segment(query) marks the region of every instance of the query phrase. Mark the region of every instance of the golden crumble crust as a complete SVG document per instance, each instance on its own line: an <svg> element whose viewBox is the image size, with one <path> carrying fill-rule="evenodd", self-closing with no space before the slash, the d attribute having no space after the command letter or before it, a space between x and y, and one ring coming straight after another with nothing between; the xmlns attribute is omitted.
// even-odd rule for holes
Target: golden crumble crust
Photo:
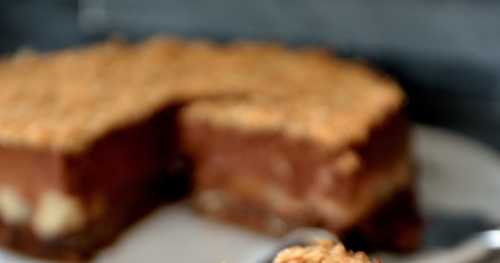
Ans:
<svg viewBox="0 0 500 263"><path fill-rule="evenodd" d="M246 65L241 68L234 67L228 74L234 86L244 90L244 96L195 101L183 109L181 118L185 121L205 121L212 125L235 128L245 131L262 132L282 132L292 138L309 140L325 146L330 150L340 149L345 146L366 141L371 130L386 119L389 115L399 111L404 103L404 95L397 84L360 63L334 57L324 52L311 50L291 51L281 48L271 49L261 53L262 46L249 46L245 47L245 52L237 53L242 50L233 50Z"/></svg>
<svg viewBox="0 0 500 263"><path fill-rule="evenodd" d="M364 252L355 252L347 251L343 245L335 242L323 240L314 245L303 247L299 246L288 248L280 252L273 261L275 263L380 263L380 260L372 261Z"/></svg>
<svg viewBox="0 0 500 263"><path fill-rule="evenodd" d="M0 144L54 150L69 153L82 151L107 132L142 120L170 104L181 101L193 101L184 108L183 119L200 118L216 125L235 126L239 128L261 131L278 130L290 135L307 138L334 147L364 139L372 127L401 106L403 95L396 84L378 75L362 65L334 58L322 51L308 50L290 50L274 44L252 43L237 43L226 45L218 45L208 42L155 38L140 44L131 44L115 40L89 47L45 54L23 52L0 62Z"/></svg>

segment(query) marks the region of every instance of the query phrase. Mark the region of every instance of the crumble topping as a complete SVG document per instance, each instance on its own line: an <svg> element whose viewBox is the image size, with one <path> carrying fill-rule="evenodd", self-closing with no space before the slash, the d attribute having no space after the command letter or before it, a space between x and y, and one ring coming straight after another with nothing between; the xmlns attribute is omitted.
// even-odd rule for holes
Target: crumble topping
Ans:
<svg viewBox="0 0 500 263"><path fill-rule="evenodd" d="M26 52L0 61L0 144L55 150L68 153L76 153L85 149L101 136L110 131L145 119L166 106L182 101L190 101L184 112L184 118L201 118L215 125L233 126L254 131L280 130L293 137L307 138L333 148L365 139L371 128L401 106L404 96L395 83L380 76L361 64L340 59L320 50L290 49L274 44L264 43L237 43L222 45L201 41L189 41L161 38L154 38L138 45L115 40L89 47L44 54Z"/></svg>

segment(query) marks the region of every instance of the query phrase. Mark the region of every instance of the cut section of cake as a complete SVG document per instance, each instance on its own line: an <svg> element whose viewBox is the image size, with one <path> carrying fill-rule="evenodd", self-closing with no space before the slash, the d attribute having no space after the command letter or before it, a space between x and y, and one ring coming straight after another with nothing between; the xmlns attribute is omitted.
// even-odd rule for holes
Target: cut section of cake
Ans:
<svg viewBox="0 0 500 263"><path fill-rule="evenodd" d="M242 43L219 45L208 42L155 38L136 45L114 40L89 47L44 54L25 52L0 60L0 232L0 243L22 251L50 258L80 259L92 256L97 249L109 243L129 225L153 208L166 197L185 196L189 187L194 187L195 206L207 214L277 234L302 225L319 225L353 240L371 241L381 237L378 231L399 226L387 240L398 249L416 243L417 233L408 147L408 128L402 113L404 97L398 85L361 64L336 58L324 51L301 49L291 50L274 44ZM377 212L392 205L400 195L409 196L401 201L404 213L392 212L391 220L397 217L400 224L383 224L385 216ZM194 171L192 185L186 185L189 177L183 157L188 157Z"/></svg>
<svg viewBox="0 0 500 263"><path fill-rule="evenodd" d="M305 246L296 246L285 249L278 254L272 263L381 263L381 260L371 260L364 252L356 252L356 253L349 251L341 244L326 240L322 240L313 245Z"/></svg>
<svg viewBox="0 0 500 263"><path fill-rule="evenodd" d="M218 218L250 226L259 230L278 235L301 226L317 226L326 228L341 236L352 236L352 232L364 222L380 220L375 212L392 203L396 197L411 194L414 183L411 167L408 124L402 114L404 97L395 83L359 64L316 54L315 58L307 57L300 61L289 60L280 67L263 58L261 68L273 68L264 71L270 83L262 83L259 92L246 97L195 101L182 109L180 115L180 134L182 147L194 163L194 204L202 212ZM407 225L410 229L394 229L395 225L385 225L383 231L394 232L393 239L380 244L399 249L410 249L418 243L418 219ZM406 206L414 208L412 198L405 198ZM401 219L407 216L397 215ZM401 237L400 232L408 236ZM255 78L255 71L250 78Z"/></svg>

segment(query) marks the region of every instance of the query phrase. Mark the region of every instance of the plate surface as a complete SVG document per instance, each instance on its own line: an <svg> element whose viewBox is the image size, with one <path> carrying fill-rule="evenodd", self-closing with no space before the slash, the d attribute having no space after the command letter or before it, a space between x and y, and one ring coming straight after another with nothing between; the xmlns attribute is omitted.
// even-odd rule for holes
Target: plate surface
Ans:
<svg viewBox="0 0 500 263"><path fill-rule="evenodd" d="M429 127L416 126L414 139L415 153L419 176L420 205L428 225L425 237L425 244L421 254L438 247L453 245L454 241L461 240L457 235L465 236L488 227L491 222L500 222L500 210L497 203L500 199L500 159L495 151L459 135ZM196 216L185 203L178 203L161 209L129 231L117 244L100 254L95 262L102 263L174 262L216 263L250 262L272 246L277 240L231 226L223 225ZM28 259L6 252L0 252L0 263L39 263L44 261Z"/></svg>

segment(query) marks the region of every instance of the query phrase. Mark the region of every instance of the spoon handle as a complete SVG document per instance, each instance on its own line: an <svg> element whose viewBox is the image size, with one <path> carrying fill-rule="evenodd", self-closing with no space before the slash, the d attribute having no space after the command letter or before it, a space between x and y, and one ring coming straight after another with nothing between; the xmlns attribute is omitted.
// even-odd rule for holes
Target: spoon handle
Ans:
<svg viewBox="0 0 500 263"><path fill-rule="evenodd" d="M432 252L426 255L413 260L409 261L409 263L430 263L428 262L437 263L474 263L479 262L487 257L493 250L487 247L479 240L470 240L459 246L449 249Z"/></svg>

